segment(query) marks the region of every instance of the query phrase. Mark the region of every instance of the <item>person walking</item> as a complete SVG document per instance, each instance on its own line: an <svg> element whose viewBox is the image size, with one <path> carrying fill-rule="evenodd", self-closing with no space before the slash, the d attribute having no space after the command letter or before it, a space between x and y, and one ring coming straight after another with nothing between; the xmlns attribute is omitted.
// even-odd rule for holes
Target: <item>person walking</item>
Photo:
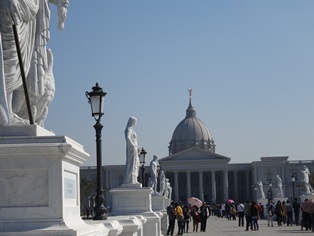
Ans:
<svg viewBox="0 0 314 236"><path fill-rule="evenodd" d="M189 227L189 223L191 218L191 214L190 210L187 205L184 205L183 210L184 221L183 224L183 231L184 233L188 233Z"/></svg>
<svg viewBox="0 0 314 236"><path fill-rule="evenodd" d="M183 215L183 211L180 203L177 203L176 206L175 210L175 214L177 219L178 231L177 235L179 236L183 235L183 221L184 217Z"/></svg>
<svg viewBox="0 0 314 236"><path fill-rule="evenodd" d="M251 205L250 201L247 200L245 204L244 211L245 216L246 220L246 231L250 230L249 229L249 227L252 231L253 229L252 221L251 210Z"/></svg>
<svg viewBox="0 0 314 236"><path fill-rule="evenodd" d="M174 230L175 226L175 221L176 217L175 212L175 204L176 203L172 202L171 203L167 208L168 221L168 225L167 236L173 235Z"/></svg>
<svg viewBox="0 0 314 236"><path fill-rule="evenodd" d="M282 220L283 224L286 224L287 220L287 216L286 203L285 201L282 201Z"/></svg>
<svg viewBox="0 0 314 236"><path fill-rule="evenodd" d="M286 206L287 218L287 226L292 226L293 216L293 208L288 199L287 202Z"/></svg>
<svg viewBox="0 0 314 236"><path fill-rule="evenodd" d="M263 219L261 220L265 219L264 212L264 205L261 203L259 203L259 206L261 210L260 213L260 219Z"/></svg>
<svg viewBox="0 0 314 236"><path fill-rule="evenodd" d="M283 211L282 204L280 200L278 200L276 205L275 208L274 213L276 216L278 226L282 226L282 215Z"/></svg>
<svg viewBox="0 0 314 236"><path fill-rule="evenodd" d="M273 227L273 221L274 209L275 207L271 199L268 199L268 203L266 205L267 217L268 223L268 225L269 227L271 222L271 227Z"/></svg>
<svg viewBox="0 0 314 236"><path fill-rule="evenodd" d="M200 216L198 210L198 208L195 204L192 208L191 212L193 223L193 232L198 232L198 225L200 221Z"/></svg>
<svg viewBox="0 0 314 236"><path fill-rule="evenodd" d="M299 223L300 211L300 203L299 203L297 198L295 198L293 204L293 208L295 220L295 224L298 225L299 225L300 221Z"/></svg>
<svg viewBox="0 0 314 236"><path fill-rule="evenodd" d="M244 227L244 205L241 200L240 202L239 200L239 204L237 206L238 217L239 227Z"/></svg>
<svg viewBox="0 0 314 236"><path fill-rule="evenodd" d="M307 231L312 229L311 214L311 213L303 211L302 206L301 208L302 214L302 218L303 222L302 226L305 227L306 232ZM308 201L308 199L305 199L304 202Z"/></svg>
<svg viewBox="0 0 314 236"><path fill-rule="evenodd" d="M254 230L258 230L257 231L259 230L258 219L259 212L256 202L252 201L250 209L252 220L252 222Z"/></svg>
<svg viewBox="0 0 314 236"><path fill-rule="evenodd" d="M207 219L209 215L208 208L205 201L204 203L203 201L203 205L200 208L200 222L201 220L200 232L204 232L206 231L206 227Z"/></svg>

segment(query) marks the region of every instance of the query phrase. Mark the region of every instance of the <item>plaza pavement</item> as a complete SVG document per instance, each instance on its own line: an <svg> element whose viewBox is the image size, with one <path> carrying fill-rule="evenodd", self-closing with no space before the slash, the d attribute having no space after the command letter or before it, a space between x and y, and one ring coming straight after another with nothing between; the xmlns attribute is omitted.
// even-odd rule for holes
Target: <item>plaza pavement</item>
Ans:
<svg viewBox="0 0 314 236"><path fill-rule="evenodd" d="M196 236L208 236L206 235L213 236L251 236L255 235L264 236L299 236L314 235L314 232L310 231L304 231L306 230L301 231L301 226L288 226L284 225L280 227L277 226L277 222L274 221L274 227L267 227L267 220L258 220L259 226L259 231L245 231L246 227L238 227L238 219L229 221L225 218L218 218L215 216L211 216L207 222L206 232L192 232L193 230L192 222L189 223L190 228L188 233L184 233L183 235ZM176 236L177 231L177 224L174 233Z"/></svg>

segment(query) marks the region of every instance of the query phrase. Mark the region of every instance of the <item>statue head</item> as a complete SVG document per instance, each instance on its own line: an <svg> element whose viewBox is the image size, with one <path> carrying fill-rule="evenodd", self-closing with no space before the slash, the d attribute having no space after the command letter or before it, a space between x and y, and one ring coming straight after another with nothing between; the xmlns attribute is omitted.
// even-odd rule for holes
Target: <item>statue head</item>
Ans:
<svg viewBox="0 0 314 236"><path fill-rule="evenodd" d="M130 117L127 124L127 128L129 128L136 125L137 121L138 120L134 117Z"/></svg>

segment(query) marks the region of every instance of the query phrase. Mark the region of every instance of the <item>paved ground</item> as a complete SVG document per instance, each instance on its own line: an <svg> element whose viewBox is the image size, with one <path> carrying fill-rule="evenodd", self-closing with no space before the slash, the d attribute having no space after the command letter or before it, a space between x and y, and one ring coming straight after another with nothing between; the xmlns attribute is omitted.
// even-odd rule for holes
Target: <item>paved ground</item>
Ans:
<svg viewBox="0 0 314 236"><path fill-rule="evenodd" d="M224 218L219 218L212 216L207 220L207 225L206 232L188 232L183 235L198 236L204 236L208 235L213 236L250 236L254 235L267 236L286 236L284 235L293 236L299 236L314 235L314 232L310 231L304 231L306 230L301 231L301 226L288 226L284 225L279 228L275 223L273 227L267 227L267 220L259 220L259 231L245 231L245 227L238 227L238 221L229 221ZM176 226L174 236L177 232L177 227ZM190 229L192 229L192 221L190 224Z"/></svg>

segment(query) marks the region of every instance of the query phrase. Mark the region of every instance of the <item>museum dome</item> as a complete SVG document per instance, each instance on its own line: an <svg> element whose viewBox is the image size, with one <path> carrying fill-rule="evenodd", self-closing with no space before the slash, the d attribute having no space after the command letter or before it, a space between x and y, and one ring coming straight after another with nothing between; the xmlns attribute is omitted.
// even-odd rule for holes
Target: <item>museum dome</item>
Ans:
<svg viewBox="0 0 314 236"><path fill-rule="evenodd" d="M174 154L193 147L197 147L201 149L206 150L210 152L215 153L215 145L210 133L207 127L200 119L196 117L196 111L192 104L191 93L191 89L190 92L189 105L186 111L186 117L178 124L173 133L172 138L169 144L169 156Z"/></svg>

